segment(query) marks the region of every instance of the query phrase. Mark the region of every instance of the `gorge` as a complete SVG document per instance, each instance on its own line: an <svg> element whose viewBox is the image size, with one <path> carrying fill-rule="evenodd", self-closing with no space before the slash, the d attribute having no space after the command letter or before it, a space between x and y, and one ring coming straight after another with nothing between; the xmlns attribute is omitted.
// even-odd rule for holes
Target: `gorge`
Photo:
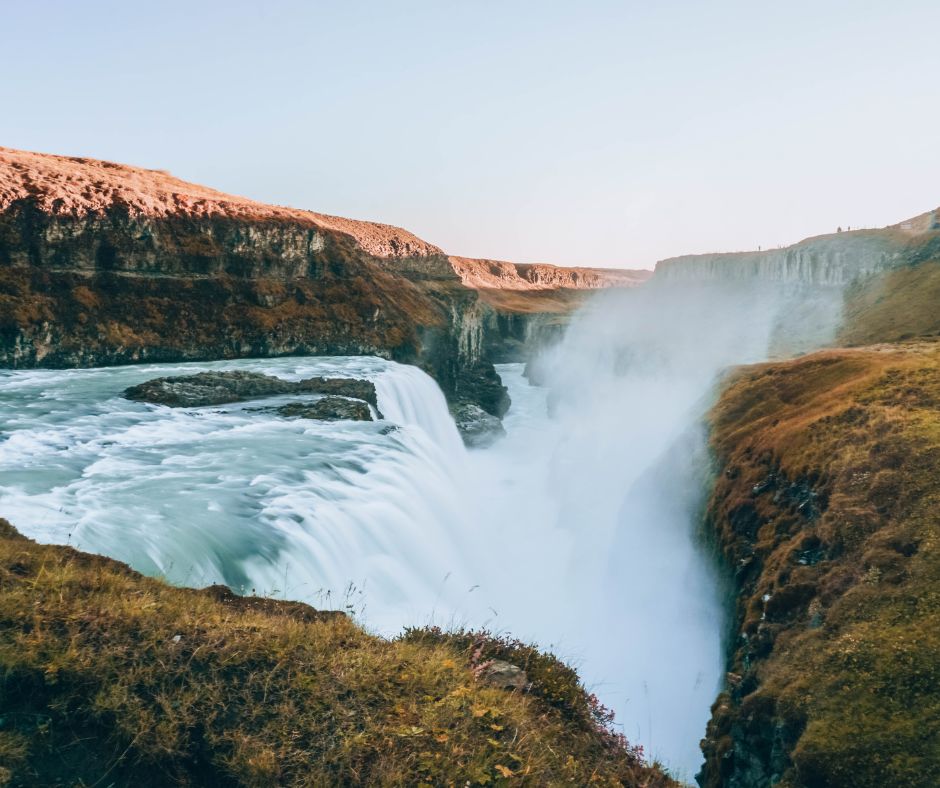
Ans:
<svg viewBox="0 0 940 788"><path fill-rule="evenodd" d="M912 596L906 585L934 567L908 569L903 561L932 562L936 531L910 511L933 500L929 480L937 458L933 426L916 431L896 399L927 415L935 402L939 238L935 211L894 227L823 236L781 251L679 258L658 264L655 274L533 266L451 257L403 230L252 203L136 168L0 149L0 365L0 515L34 540L106 555L181 587L227 586L239 594L305 602L318 609L344 609L386 638L409 626L508 632L576 663L586 685L613 708L627 738L687 782L699 773L703 786L839 785L848 762L860 786L889 775L925 787L936 773L930 734L906 733L916 766L865 762L862 745L849 759L819 728L846 723L837 677L821 702L799 681L830 680L822 666L807 679L784 672L775 641L790 658L822 662L819 639L844 637L836 610L854 595L890 583L895 626ZM286 419L271 409L318 394L281 396L178 410L126 400L123 390L149 380L209 370L247 370L291 381L319 376L371 380L377 393L375 422ZM906 509L888 522L888 504L876 495L860 503L855 474L875 474L883 496L893 497L906 444L889 441L887 426L865 436L877 461L840 460L856 426L877 419L910 428L921 475L910 474ZM936 696L928 654L936 603L924 599L909 652L906 690L918 705ZM482 449L466 450L447 409L470 404L503 421L507 436ZM812 435L819 417L845 440L827 454ZM816 351L820 348L888 342L891 349ZM897 292L923 295L891 307ZM863 608L862 623L882 614Z"/></svg>

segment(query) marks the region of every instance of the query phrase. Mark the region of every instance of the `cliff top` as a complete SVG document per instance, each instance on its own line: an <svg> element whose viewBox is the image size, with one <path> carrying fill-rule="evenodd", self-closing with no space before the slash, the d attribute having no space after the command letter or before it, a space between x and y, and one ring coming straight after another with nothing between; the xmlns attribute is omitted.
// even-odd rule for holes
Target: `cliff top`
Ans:
<svg viewBox="0 0 940 788"><path fill-rule="evenodd" d="M867 228L848 230L808 237L787 246L760 250L750 250L731 252L711 252L681 255L657 261L656 269L670 267L677 263L681 264L697 261L767 258L792 250L797 250L809 247L827 250L858 249L900 248L921 241L923 236L932 237L940 228L940 207L914 217L882 228Z"/></svg>
<svg viewBox="0 0 940 788"><path fill-rule="evenodd" d="M377 257L392 258L442 254L440 249L405 230L391 225L349 219L302 210L265 204L181 180L164 171L147 169L93 159L28 152L0 147L0 213L18 200L32 199L40 209L51 214L80 216L105 213L109 208L120 206L136 215L159 217L178 215L193 217L223 217L251 221L293 221L352 236L365 251Z"/></svg>
<svg viewBox="0 0 940 788"><path fill-rule="evenodd" d="M940 603L940 549L936 515L940 491L940 341L818 352L795 360L744 367L729 375L710 418L711 444L719 464L706 522L715 525L726 566L733 567L738 590L727 689L715 704L706 742L705 787L767 784L776 773L780 785L937 786L939 734L929 720L940 706Z"/></svg>
<svg viewBox="0 0 940 788"><path fill-rule="evenodd" d="M466 286L477 289L522 290L571 289L597 289L609 287L632 287L643 283L652 275L652 271L641 269L613 269L582 267L562 267L546 264L522 264L503 261L450 256L451 265Z"/></svg>
<svg viewBox="0 0 940 788"><path fill-rule="evenodd" d="M19 200L31 199L39 209L49 214L80 217L104 213L117 206L135 215L162 218L176 216L199 218L219 217L250 221L280 221L295 222L351 236L364 251L377 257L395 259L443 255L442 250L402 228L381 223L350 219L299 209L267 204L181 180L163 170L154 170L95 159L30 152L0 147L0 213ZM650 276L651 271L561 267L545 264L516 264L499 261L449 257L452 267L467 287L516 290L591 289L612 286L635 286Z"/></svg>

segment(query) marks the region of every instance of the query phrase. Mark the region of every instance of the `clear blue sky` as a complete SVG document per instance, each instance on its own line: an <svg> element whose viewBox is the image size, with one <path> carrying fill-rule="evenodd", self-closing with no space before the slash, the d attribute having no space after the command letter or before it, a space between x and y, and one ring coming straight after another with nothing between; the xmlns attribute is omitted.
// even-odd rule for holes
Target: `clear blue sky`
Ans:
<svg viewBox="0 0 940 788"><path fill-rule="evenodd" d="M0 31L0 146L97 157L168 170L181 177L261 200L401 225L457 254L568 264L646 266L672 254L776 245L846 225L883 225L940 205L940 3L935 0L744 2L448 2L444 0L381 2L66 2L1 0Z"/></svg>

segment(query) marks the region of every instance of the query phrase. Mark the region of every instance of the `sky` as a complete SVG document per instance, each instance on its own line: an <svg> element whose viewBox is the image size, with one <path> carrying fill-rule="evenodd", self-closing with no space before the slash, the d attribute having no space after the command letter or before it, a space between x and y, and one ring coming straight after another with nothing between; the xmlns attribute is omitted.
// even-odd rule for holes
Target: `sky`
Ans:
<svg viewBox="0 0 940 788"><path fill-rule="evenodd" d="M420 0L321 2L178 2L0 1L0 145L168 169L178 177L267 202L400 225L454 254L566 265L650 267L659 259L683 253L769 248L842 227L883 226L940 206L940 4L937 0L689 1L556 2Z"/></svg>

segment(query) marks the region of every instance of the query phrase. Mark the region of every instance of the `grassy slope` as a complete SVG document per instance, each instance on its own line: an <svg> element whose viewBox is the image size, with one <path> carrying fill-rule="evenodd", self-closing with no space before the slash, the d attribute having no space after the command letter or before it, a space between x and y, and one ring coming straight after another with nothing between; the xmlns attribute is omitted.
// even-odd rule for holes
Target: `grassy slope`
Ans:
<svg viewBox="0 0 940 788"><path fill-rule="evenodd" d="M506 314L558 314L566 317L583 305L596 290L553 289L529 290L504 290L492 288L479 288L480 299L491 306L498 312Z"/></svg>
<svg viewBox="0 0 940 788"><path fill-rule="evenodd" d="M341 614L319 614L304 605L233 597L172 587L140 575L109 559L30 542L0 519L0 785L257 785L395 785L576 784L673 785L659 770L647 768L599 723L599 713L571 670L552 657L517 644L419 631L392 642L371 636ZM495 655L525 667L534 686L527 693L499 690L476 678L473 666Z"/></svg>
<svg viewBox="0 0 940 788"><path fill-rule="evenodd" d="M847 294L843 327L840 338L842 344L854 346L879 342L940 335L940 257L895 269L853 287Z"/></svg>
<svg viewBox="0 0 940 788"><path fill-rule="evenodd" d="M819 353L797 360L745 368L731 377L712 415L712 441L721 471L710 503L709 521L739 589L729 688L716 703L706 746L708 786L760 784L776 773L783 786L935 786L940 784L940 344L928 342ZM922 275L914 269L900 276Z"/></svg>

